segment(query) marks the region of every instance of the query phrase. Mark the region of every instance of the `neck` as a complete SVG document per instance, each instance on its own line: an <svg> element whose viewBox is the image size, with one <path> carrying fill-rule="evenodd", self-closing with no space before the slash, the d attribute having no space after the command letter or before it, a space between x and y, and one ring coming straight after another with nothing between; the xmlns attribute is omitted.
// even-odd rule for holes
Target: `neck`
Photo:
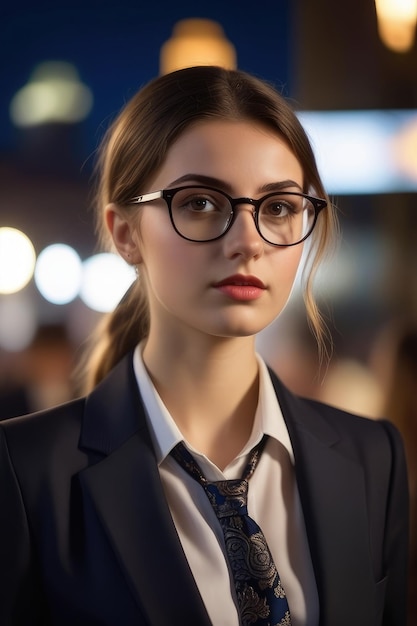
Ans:
<svg viewBox="0 0 417 626"><path fill-rule="evenodd" d="M151 334L144 348L143 357L145 365L161 398L187 441L222 468L235 457L246 443L251 432L258 399L258 365L256 360L253 337L237 338L220 338L216 339L196 338L192 341L179 341L177 336L162 342L160 337L155 342Z"/></svg>

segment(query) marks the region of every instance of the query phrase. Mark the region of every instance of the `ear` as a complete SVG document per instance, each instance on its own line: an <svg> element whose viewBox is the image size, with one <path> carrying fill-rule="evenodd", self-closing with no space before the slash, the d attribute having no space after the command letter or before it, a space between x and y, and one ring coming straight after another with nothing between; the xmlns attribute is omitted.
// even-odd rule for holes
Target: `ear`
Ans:
<svg viewBox="0 0 417 626"><path fill-rule="evenodd" d="M138 236L132 225L132 221L127 219L125 214L116 204L112 203L106 206L105 211L105 219L107 227L112 237L115 246L120 255L124 258L127 263L134 265L141 263L142 259L138 244Z"/></svg>

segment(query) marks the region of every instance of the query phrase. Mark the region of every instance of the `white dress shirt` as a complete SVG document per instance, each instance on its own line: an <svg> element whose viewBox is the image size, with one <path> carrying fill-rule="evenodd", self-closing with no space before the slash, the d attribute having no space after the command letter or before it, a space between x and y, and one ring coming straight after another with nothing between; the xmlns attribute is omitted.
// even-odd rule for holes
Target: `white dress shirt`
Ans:
<svg viewBox="0 0 417 626"><path fill-rule="evenodd" d="M260 382L258 404L251 436L239 455L222 471L206 457L187 443L153 385L143 363L140 345L134 352L134 369L146 411L162 482L173 519L186 556L209 615L214 626L240 626L234 598L235 594L225 557L224 540L219 522L203 489L168 453L182 440L196 460L209 481L240 478L251 450L265 434L270 436L249 484L248 501L248 512L263 530L287 595L293 626L317 626L319 622L318 596L294 470L294 456L289 436L266 365L258 355Z"/></svg>

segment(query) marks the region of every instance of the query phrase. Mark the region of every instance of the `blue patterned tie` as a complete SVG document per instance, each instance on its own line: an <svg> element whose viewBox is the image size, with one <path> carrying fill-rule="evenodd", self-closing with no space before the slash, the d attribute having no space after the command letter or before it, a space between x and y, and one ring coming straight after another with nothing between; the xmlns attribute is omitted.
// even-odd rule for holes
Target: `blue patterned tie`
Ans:
<svg viewBox="0 0 417 626"><path fill-rule="evenodd" d="M266 441L266 437L253 449L241 479L208 482L193 457L182 443L177 444L171 452L176 461L196 480L202 485L217 516L223 531L227 555L234 580L239 613L242 626L290 626L291 621L288 602L275 565L262 530L248 514L247 505L248 482L255 469Z"/></svg>

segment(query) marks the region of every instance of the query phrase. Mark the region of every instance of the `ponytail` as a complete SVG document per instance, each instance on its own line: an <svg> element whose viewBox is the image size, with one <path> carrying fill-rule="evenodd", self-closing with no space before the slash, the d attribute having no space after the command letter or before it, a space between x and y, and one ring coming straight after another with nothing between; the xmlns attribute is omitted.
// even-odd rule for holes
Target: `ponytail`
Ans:
<svg viewBox="0 0 417 626"><path fill-rule="evenodd" d="M95 329L89 341L88 346L80 367L76 374L81 393L85 394L91 391L127 353L134 349L137 344L149 334L149 316L146 295L141 281L137 278L127 291L116 307L112 312L105 315Z"/></svg>

